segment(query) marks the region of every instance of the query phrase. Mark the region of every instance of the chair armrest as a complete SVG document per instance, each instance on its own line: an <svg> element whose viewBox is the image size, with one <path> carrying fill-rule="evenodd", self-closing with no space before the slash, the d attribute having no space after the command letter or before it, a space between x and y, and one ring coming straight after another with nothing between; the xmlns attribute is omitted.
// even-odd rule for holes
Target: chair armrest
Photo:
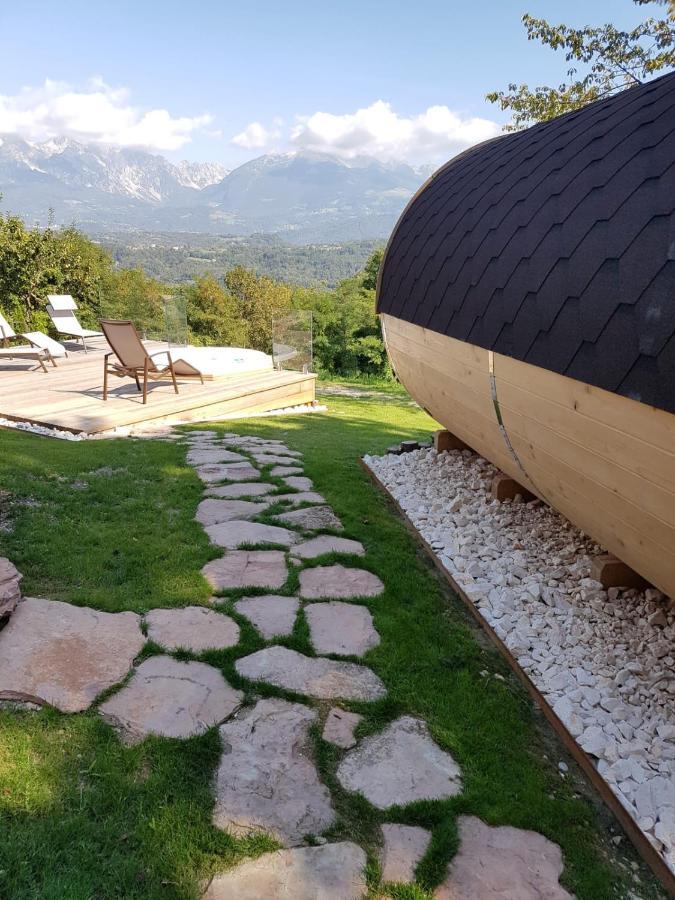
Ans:
<svg viewBox="0 0 675 900"><path fill-rule="evenodd" d="M165 355L170 362L171 360L170 350L164 350L162 351L158 351L154 353L148 355L151 359L159 355Z"/></svg>

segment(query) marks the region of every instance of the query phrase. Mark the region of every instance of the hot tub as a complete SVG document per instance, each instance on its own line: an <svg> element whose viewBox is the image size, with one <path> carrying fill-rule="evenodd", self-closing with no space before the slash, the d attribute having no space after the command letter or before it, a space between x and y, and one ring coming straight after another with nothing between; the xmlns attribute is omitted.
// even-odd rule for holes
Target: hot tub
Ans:
<svg viewBox="0 0 675 900"><path fill-rule="evenodd" d="M170 348L171 358L176 365L180 359L201 372L202 376L208 380L249 375L258 372L268 372L273 370L273 360L271 356L260 351L244 348L211 346L207 347L198 347L189 346ZM166 358L162 353L154 357L157 364L166 364Z"/></svg>

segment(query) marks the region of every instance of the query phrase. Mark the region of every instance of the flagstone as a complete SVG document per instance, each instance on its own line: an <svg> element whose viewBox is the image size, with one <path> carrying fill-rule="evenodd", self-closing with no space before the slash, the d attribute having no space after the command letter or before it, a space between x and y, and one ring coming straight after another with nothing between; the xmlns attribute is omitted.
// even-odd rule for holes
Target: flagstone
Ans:
<svg viewBox="0 0 675 900"><path fill-rule="evenodd" d="M538 833L508 826L490 827L476 817L461 815L458 819L459 849L449 866L447 878L434 892L435 900L466 900L479 897L484 900L573 900L573 896L558 883L563 869L562 854L559 846Z"/></svg>
<svg viewBox="0 0 675 900"><path fill-rule="evenodd" d="M18 694L25 700L50 704L63 712L77 712L87 709L101 692L111 687L125 677L145 642L140 626L140 616L132 612L109 613L56 601L27 597L18 604L5 628L0 633L0 697L10 698Z"/></svg>
<svg viewBox="0 0 675 900"><path fill-rule="evenodd" d="M305 530L316 530L328 528L336 530L343 530L343 525L330 506L324 505L322 506L314 506L290 511L278 514L274 517L283 523L293 526L299 527Z"/></svg>
<svg viewBox="0 0 675 900"><path fill-rule="evenodd" d="M299 577L300 583L299 596L304 599L343 599L361 597L376 597L384 591L384 586L379 578L369 571L357 568L350 568L337 564L330 566L319 566L303 570Z"/></svg>
<svg viewBox="0 0 675 900"><path fill-rule="evenodd" d="M195 466L224 463L247 462L246 457L239 453L233 452L226 449L217 447L218 448L195 448L188 450L187 459L188 464Z"/></svg>
<svg viewBox="0 0 675 900"><path fill-rule="evenodd" d="M382 824L383 846L380 856L380 862L382 874L382 881L386 883L414 883L415 868L426 852L431 839L431 833L422 827L394 824Z"/></svg>
<svg viewBox="0 0 675 900"><path fill-rule="evenodd" d="M189 606L184 608L160 609L151 610L145 617L148 638L166 649L173 650L181 648L197 653L210 649L224 649L234 646L238 643L240 634L239 626L227 615L199 606Z"/></svg>
<svg viewBox="0 0 675 900"><path fill-rule="evenodd" d="M265 543L276 544L288 547L297 542L299 538L297 534L283 527L239 520L232 520L205 527L205 531L213 544L229 549L234 549L245 544L258 544Z"/></svg>
<svg viewBox="0 0 675 900"><path fill-rule="evenodd" d="M288 456L271 453L264 453L256 452L252 454L257 463L261 465L273 465L277 464L282 465L287 465L292 464L293 458Z"/></svg>
<svg viewBox="0 0 675 900"><path fill-rule="evenodd" d="M235 519L248 519L260 514L269 506L269 501L263 501L253 502L244 500L207 498L200 502L195 517L196 521L205 526L223 523Z"/></svg>
<svg viewBox="0 0 675 900"><path fill-rule="evenodd" d="M322 733L322 739L343 749L349 749L357 744L354 732L363 717L356 713L344 710L339 707L332 707L327 716Z"/></svg>
<svg viewBox="0 0 675 900"><path fill-rule="evenodd" d="M270 595L256 597L245 597L235 603L236 611L250 621L265 640L277 637L290 635L293 631L300 601L294 597Z"/></svg>
<svg viewBox="0 0 675 900"><path fill-rule="evenodd" d="M0 557L0 618L5 617L10 615L16 607L21 597L20 586L20 582L23 576L8 559L4 557Z"/></svg>
<svg viewBox="0 0 675 900"><path fill-rule="evenodd" d="M238 674L252 681L261 681L318 699L374 700L386 696L386 688L377 675L368 668L359 664L309 657L288 648L273 646L258 651L236 661L235 667Z"/></svg>
<svg viewBox="0 0 675 900"><path fill-rule="evenodd" d="M302 475L303 471L301 467L296 466L276 465L270 472L271 476L276 477L281 477L297 475Z"/></svg>
<svg viewBox="0 0 675 900"><path fill-rule="evenodd" d="M297 475L283 477L283 480L289 487L299 491L311 491L313 488L313 483L311 479L305 476Z"/></svg>
<svg viewBox="0 0 675 900"><path fill-rule="evenodd" d="M309 627L312 646L317 653L353 656L361 656L380 643L380 637L373 625L372 615L366 607L338 601L309 604L303 611Z"/></svg>
<svg viewBox="0 0 675 900"><path fill-rule="evenodd" d="M309 747L309 730L317 715L316 711L304 705L279 699L263 699L220 728L223 752L216 778L216 798L213 816L214 826L238 836L247 835L254 831L264 831L286 846L300 845L308 834L319 834L331 826L335 818L329 791L319 778Z"/></svg>
<svg viewBox="0 0 675 900"><path fill-rule="evenodd" d="M223 498L229 498L235 499L265 495L277 489L275 485L262 482L256 482L248 483L247 482L230 484L209 486L206 490L208 496Z"/></svg>
<svg viewBox="0 0 675 900"><path fill-rule="evenodd" d="M303 491L301 492L276 495L272 498L274 502L278 502L282 501L297 505L304 503L322 504L326 503L325 498L317 492L309 491Z"/></svg>
<svg viewBox="0 0 675 900"><path fill-rule="evenodd" d="M256 859L242 863L225 873L214 877L203 895L203 900L282 900L360 900L367 895L367 886L363 874L366 863L365 852L353 842L340 843L290 849L264 854Z"/></svg>
<svg viewBox="0 0 675 900"><path fill-rule="evenodd" d="M365 555L365 549L360 542L346 538L329 535L320 535L305 542L296 545L291 549L292 555L304 559L312 559L328 553L340 553L361 556Z"/></svg>
<svg viewBox="0 0 675 900"><path fill-rule="evenodd" d="M153 656L143 661L134 672L129 682L101 705L100 712L106 721L120 729L127 743L137 743L149 734L174 738L186 738L204 733L208 728L221 722L232 714L239 707L244 694L231 687L218 669L200 662L181 662L169 656Z"/></svg>
<svg viewBox="0 0 675 900"><path fill-rule="evenodd" d="M260 471L247 463L233 463L231 464L212 464L200 466L196 469L197 474L204 483L211 484L226 480L231 481L245 481L260 478Z"/></svg>
<svg viewBox="0 0 675 900"><path fill-rule="evenodd" d="M393 805L405 805L419 800L449 798L461 792L461 772L453 757L441 749L430 736L425 721L409 716L403 716L393 722L381 732L367 737L341 761L337 771L338 780L346 790L363 794L378 809L385 809Z"/></svg>
<svg viewBox="0 0 675 900"><path fill-rule="evenodd" d="M265 588L281 588L288 577L288 573L284 553L280 551L232 551L221 558L210 561L202 569L202 574L215 590L258 587Z"/></svg>

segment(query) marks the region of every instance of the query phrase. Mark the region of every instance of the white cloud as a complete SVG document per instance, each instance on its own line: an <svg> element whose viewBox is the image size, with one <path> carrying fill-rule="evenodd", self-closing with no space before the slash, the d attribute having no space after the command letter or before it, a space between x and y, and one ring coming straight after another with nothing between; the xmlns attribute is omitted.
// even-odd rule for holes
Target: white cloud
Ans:
<svg viewBox="0 0 675 900"><path fill-rule="evenodd" d="M42 141L58 137L66 137L86 142L96 142L126 146L135 146L160 151L176 150L190 141L193 132L203 129L212 122L212 117L208 114L191 117L174 117L165 109L143 110L131 104L128 91L123 88L113 88L100 79L93 79L84 89L77 89L66 83L48 80L38 87L26 87L13 96L0 94L0 134L17 134L28 141Z"/></svg>
<svg viewBox="0 0 675 900"><path fill-rule="evenodd" d="M500 126L495 122L477 117L463 118L445 106L432 106L422 113L408 117L397 114L389 103L380 100L351 114L336 115L319 111L308 117L299 117L290 134L290 141L296 148L336 154L348 158L364 155L375 157L385 161L402 160L414 164L436 162L450 158L454 154L474 144L494 136L500 132Z"/></svg>
<svg viewBox="0 0 675 900"><path fill-rule="evenodd" d="M232 137L230 143L244 149L262 149L271 147L277 141L281 138L282 134L281 130L282 120L278 117L274 119L272 128L268 129L261 123L257 121L251 123L241 132Z"/></svg>

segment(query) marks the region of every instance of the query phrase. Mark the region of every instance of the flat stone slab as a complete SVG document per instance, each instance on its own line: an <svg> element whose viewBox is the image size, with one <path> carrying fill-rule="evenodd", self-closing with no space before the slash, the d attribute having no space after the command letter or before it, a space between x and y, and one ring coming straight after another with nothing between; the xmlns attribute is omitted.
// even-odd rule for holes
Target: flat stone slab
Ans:
<svg viewBox="0 0 675 900"><path fill-rule="evenodd" d="M338 531L343 530L343 525L330 506L324 505L299 509L279 514L275 518L286 524L308 530L333 529Z"/></svg>
<svg viewBox="0 0 675 900"><path fill-rule="evenodd" d="M204 529L213 544L229 549L235 549L245 544L271 543L288 547L297 542L299 538L297 534L282 527L239 520L233 520L209 526Z"/></svg>
<svg viewBox="0 0 675 900"><path fill-rule="evenodd" d="M311 642L316 653L352 656L361 656L380 643L380 637L373 624L372 615L366 607L338 601L309 604L304 610L305 617L309 626Z"/></svg>
<svg viewBox="0 0 675 900"><path fill-rule="evenodd" d="M243 598L235 603L235 607L238 613L250 621L265 640L269 640L276 637L290 635L293 630L300 602L297 598L274 595L267 595L258 597Z"/></svg>
<svg viewBox="0 0 675 900"><path fill-rule="evenodd" d="M382 881L386 883L413 883L416 866L425 854L431 839L431 833L422 827L393 824L382 824L383 846L380 855L380 862L382 873Z"/></svg>
<svg viewBox="0 0 675 900"><path fill-rule="evenodd" d="M354 730L363 718L362 716L356 713L344 710L339 707L333 707L329 712L326 719L322 734L322 739L343 749L349 749L357 744L354 735Z"/></svg>
<svg viewBox="0 0 675 900"><path fill-rule="evenodd" d="M299 596L304 599L343 599L361 597L372 597L380 595L384 590L384 586L379 578L371 572L357 568L350 568L337 564L330 566L320 566L304 570L299 575L300 585Z"/></svg>
<svg viewBox="0 0 675 900"><path fill-rule="evenodd" d="M222 448L217 447L211 448L204 448L200 447L189 449L187 456L187 463L193 466L197 466L224 463L248 462L247 458L241 454Z"/></svg>
<svg viewBox="0 0 675 900"><path fill-rule="evenodd" d="M290 503L294 505L298 505L303 503L322 504L326 503L325 498L317 492L313 491L301 491L297 493L293 493L277 495L272 498L275 503L281 501Z"/></svg>
<svg viewBox="0 0 675 900"><path fill-rule="evenodd" d="M167 656L153 656L141 663L125 686L101 705L100 712L108 722L121 730L128 743L136 743L150 734L174 738L186 738L204 733L208 728L223 721L237 709L243 698L243 693L232 688L216 668L199 662L182 662Z"/></svg>
<svg viewBox="0 0 675 900"><path fill-rule="evenodd" d="M538 833L511 827L490 827L477 818L469 816L459 816L458 823L460 843L458 852L449 865L447 878L434 892L435 900L463 900L474 897L486 900L573 900L573 896L560 886L559 879L563 869L562 856L559 846Z"/></svg>
<svg viewBox="0 0 675 900"><path fill-rule="evenodd" d="M125 677L146 641L140 629L141 617L132 612L109 613L44 599L26 598L18 604L5 628L0 633L0 697L19 699L50 704L64 712L77 712L87 709L101 692L113 686Z"/></svg>
<svg viewBox="0 0 675 900"><path fill-rule="evenodd" d="M451 756L440 748L430 737L425 721L409 716L403 716L393 722L380 733L365 738L358 747L348 753L338 767L337 778L347 791L362 793L376 808L385 809L394 805L402 806L422 799L445 799L461 793L461 775L459 767Z"/></svg>
<svg viewBox="0 0 675 900"><path fill-rule="evenodd" d="M283 477L295 475L303 475L303 468L296 466L276 465L271 471L271 476L276 477Z"/></svg>
<svg viewBox="0 0 675 900"><path fill-rule="evenodd" d="M357 664L304 656L296 651L274 645L237 660L235 667L238 674L253 681L261 681L318 699L375 700L386 696L386 688L378 676L367 667Z"/></svg>
<svg viewBox="0 0 675 900"><path fill-rule="evenodd" d="M195 519L204 526L208 526L238 519L248 519L260 514L268 507L269 502L254 502L243 500L208 498L201 501L196 512Z"/></svg>
<svg viewBox="0 0 675 900"><path fill-rule="evenodd" d="M281 455L274 453L267 453L253 452L253 456L257 463L264 466L277 464L282 465L288 465L292 464L293 460L292 458L286 455Z"/></svg>
<svg viewBox="0 0 675 900"><path fill-rule="evenodd" d="M224 649L234 646L238 643L240 634L239 626L227 615L199 606L192 606L178 609L153 609L145 616L148 638L166 649L173 650L181 648L197 653L210 649Z"/></svg>
<svg viewBox="0 0 675 900"><path fill-rule="evenodd" d="M243 483L209 486L206 491L208 496L230 499L236 499L250 497L260 496L268 494L276 489L275 485L260 482Z"/></svg>
<svg viewBox="0 0 675 900"><path fill-rule="evenodd" d="M304 559L312 559L328 553L340 553L361 556L365 556L365 550L361 542L345 538L329 535L320 535L305 542L295 545L292 550L292 555Z"/></svg>
<svg viewBox="0 0 675 900"><path fill-rule="evenodd" d="M278 699L263 699L220 728L223 752L216 780L216 798L212 821L215 826L238 836L247 835L254 831L265 831L287 847L302 844L307 834L319 834L331 826L335 818L329 791L320 780L309 749L309 729L318 714L307 706Z"/></svg>
<svg viewBox="0 0 675 900"><path fill-rule="evenodd" d="M20 587L20 583L22 576L11 562L6 557L0 557L0 618L11 615L21 597Z"/></svg>
<svg viewBox="0 0 675 900"><path fill-rule="evenodd" d="M283 477L283 481L290 487L299 491L311 491L313 488L313 483L311 479L305 476L295 475Z"/></svg>
<svg viewBox="0 0 675 900"><path fill-rule="evenodd" d="M244 862L223 875L215 876L203 896L204 900L272 900L359 900L366 896L367 887L363 874L366 863L365 852L351 841L312 847L305 847L264 854L255 860Z"/></svg>
<svg viewBox="0 0 675 900"><path fill-rule="evenodd" d="M213 588L217 590L252 587L275 588L282 587L289 575L283 551L251 551L245 550L227 553L224 557L210 561L202 569L202 574Z"/></svg>
<svg viewBox="0 0 675 900"><path fill-rule="evenodd" d="M260 478L260 471L247 463L233 463L229 465L225 464L212 464L200 466L196 468L197 474L204 483L210 484L226 480L231 481L245 481Z"/></svg>

